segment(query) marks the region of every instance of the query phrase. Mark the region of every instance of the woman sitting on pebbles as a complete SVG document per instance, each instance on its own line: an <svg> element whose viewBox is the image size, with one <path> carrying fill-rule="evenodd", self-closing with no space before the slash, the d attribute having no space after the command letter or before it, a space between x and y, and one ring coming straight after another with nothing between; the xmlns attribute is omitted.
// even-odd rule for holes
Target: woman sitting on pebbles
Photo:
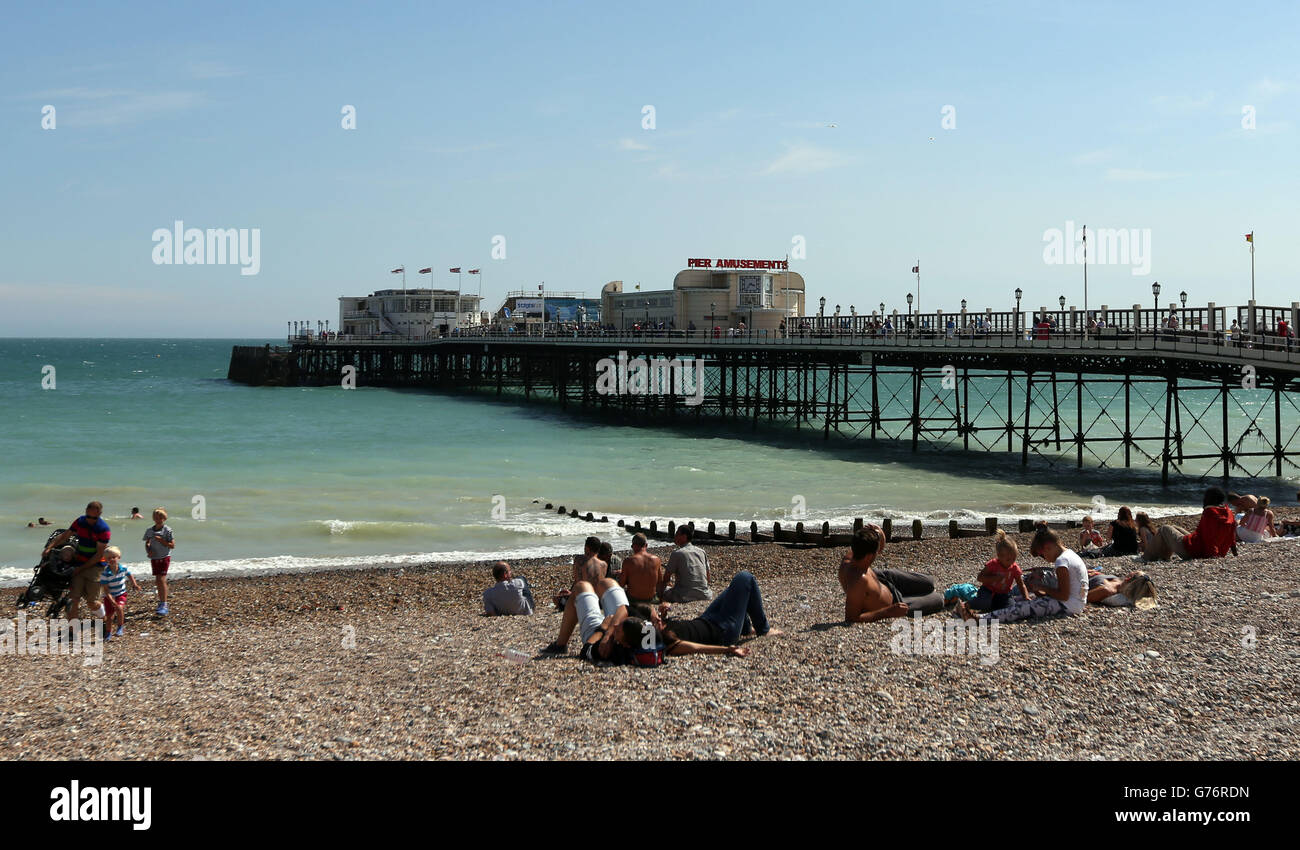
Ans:
<svg viewBox="0 0 1300 850"><path fill-rule="evenodd" d="M1117 519L1110 524L1109 543L1096 551L1080 551L1079 554L1085 557L1108 557L1138 554L1139 550L1138 528L1130 508L1124 506L1119 509Z"/></svg>
<svg viewBox="0 0 1300 850"><path fill-rule="evenodd" d="M1145 554L1149 547L1158 536L1159 529L1146 512L1138 512L1135 517L1135 521L1138 529L1139 545L1139 552Z"/></svg>
<svg viewBox="0 0 1300 850"><path fill-rule="evenodd" d="M1243 542L1262 542L1273 537L1279 536L1275 524L1274 514L1269 508L1270 501L1269 497L1259 497L1256 506L1244 513L1242 521L1237 529L1237 539Z"/></svg>

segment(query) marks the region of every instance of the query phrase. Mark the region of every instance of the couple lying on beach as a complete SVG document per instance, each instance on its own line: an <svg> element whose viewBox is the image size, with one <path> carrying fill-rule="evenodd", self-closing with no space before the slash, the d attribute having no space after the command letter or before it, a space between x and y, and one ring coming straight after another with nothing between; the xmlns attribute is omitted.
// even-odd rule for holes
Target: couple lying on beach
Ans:
<svg viewBox="0 0 1300 850"><path fill-rule="evenodd" d="M543 650L543 654L565 654L574 631L578 630L581 642L580 658L597 663L657 666L666 656L696 654L723 654L743 658L749 650L738 645L741 637L780 635L769 625L756 579L750 572L740 571L699 617L691 619L672 618L668 601L654 606L655 597L683 601L704 600L713 596L707 585L707 558L692 544L693 530L679 526L675 536L680 562L699 569L665 571L659 558L647 551L647 537L639 533L632 538L632 554L625 558L617 581L604 574L604 563L594 556L575 568L575 582L565 605L558 637ZM703 592L696 586L703 581Z"/></svg>

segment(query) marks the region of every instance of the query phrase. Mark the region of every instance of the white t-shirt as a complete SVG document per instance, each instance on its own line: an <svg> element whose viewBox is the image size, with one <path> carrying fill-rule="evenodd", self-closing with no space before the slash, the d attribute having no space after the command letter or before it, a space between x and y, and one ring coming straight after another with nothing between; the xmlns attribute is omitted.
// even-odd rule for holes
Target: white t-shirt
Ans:
<svg viewBox="0 0 1300 850"><path fill-rule="evenodd" d="M1053 564L1056 568L1065 567L1069 571L1070 585L1070 592L1068 597L1063 603L1068 612L1072 615L1082 613L1085 608L1088 583L1087 568L1081 557L1074 550L1066 548Z"/></svg>

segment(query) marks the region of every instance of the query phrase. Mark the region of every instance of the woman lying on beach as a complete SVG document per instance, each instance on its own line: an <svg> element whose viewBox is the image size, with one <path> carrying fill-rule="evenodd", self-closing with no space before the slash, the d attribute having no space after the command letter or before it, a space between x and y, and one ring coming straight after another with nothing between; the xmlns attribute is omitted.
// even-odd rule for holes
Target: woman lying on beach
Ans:
<svg viewBox="0 0 1300 850"><path fill-rule="evenodd" d="M748 648L736 646L742 635L775 636L783 633L769 625L763 605L761 593L753 575L747 571L740 571L732 580L729 586L716 597L699 617L688 620L667 617L671 607L667 602L648 612L650 621L662 635L667 655L706 654L723 654L742 657L748 654Z"/></svg>
<svg viewBox="0 0 1300 850"><path fill-rule="evenodd" d="M1110 525L1109 542L1103 547L1095 551L1081 551L1077 553L1085 557L1111 557L1125 555L1136 555L1139 551L1138 529L1131 511L1126 505L1119 509L1117 517Z"/></svg>
<svg viewBox="0 0 1300 850"><path fill-rule="evenodd" d="M1004 622L1043 618L1060 614L1076 615L1083 612L1088 584L1087 567L1077 553L1062 546L1059 536L1049 528L1040 527L1033 537L1030 548L1031 554L1053 563L1055 570L1055 585L1030 579L1029 588L1039 594L1036 598L1019 600L1004 608L982 615L982 619L993 619ZM975 619L977 615L962 601L957 601L957 611L964 620Z"/></svg>

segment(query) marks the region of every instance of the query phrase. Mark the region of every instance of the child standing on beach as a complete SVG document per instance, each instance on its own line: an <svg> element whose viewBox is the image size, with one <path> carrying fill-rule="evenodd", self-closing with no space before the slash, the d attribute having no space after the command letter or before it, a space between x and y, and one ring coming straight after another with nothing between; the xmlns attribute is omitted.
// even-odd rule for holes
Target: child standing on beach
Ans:
<svg viewBox="0 0 1300 850"><path fill-rule="evenodd" d="M141 589L134 577L120 562L122 552L116 547L109 546L106 550L99 582L103 586L104 594L103 603L106 610L106 641L111 636L123 637L128 579L134 590ZM115 623L117 630L112 630Z"/></svg>
<svg viewBox="0 0 1300 850"><path fill-rule="evenodd" d="M150 560L158 596L157 616L166 616L169 612L167 603L168 593L167 574L169 569L171 552L175 545L173 531L165 524L168 514L161 506L153 510L154 525L144 531L143 539L147 556Z"/></svg>
<svg viewBox="0 0 1300 850"><path fill-rule="evenodd" d="M987 562L977 577L981 587L976 596L969 604L970 608L981 611L996 610L1006 607L1011 601L1010 593L1013 585L1018 586L1023 598L1029 598L1029 593L1024 582L1023 573L1017 562L1019 553L1017 544L1006 535L1005 531L999 530L995 546L995 558Z"/></svg>

